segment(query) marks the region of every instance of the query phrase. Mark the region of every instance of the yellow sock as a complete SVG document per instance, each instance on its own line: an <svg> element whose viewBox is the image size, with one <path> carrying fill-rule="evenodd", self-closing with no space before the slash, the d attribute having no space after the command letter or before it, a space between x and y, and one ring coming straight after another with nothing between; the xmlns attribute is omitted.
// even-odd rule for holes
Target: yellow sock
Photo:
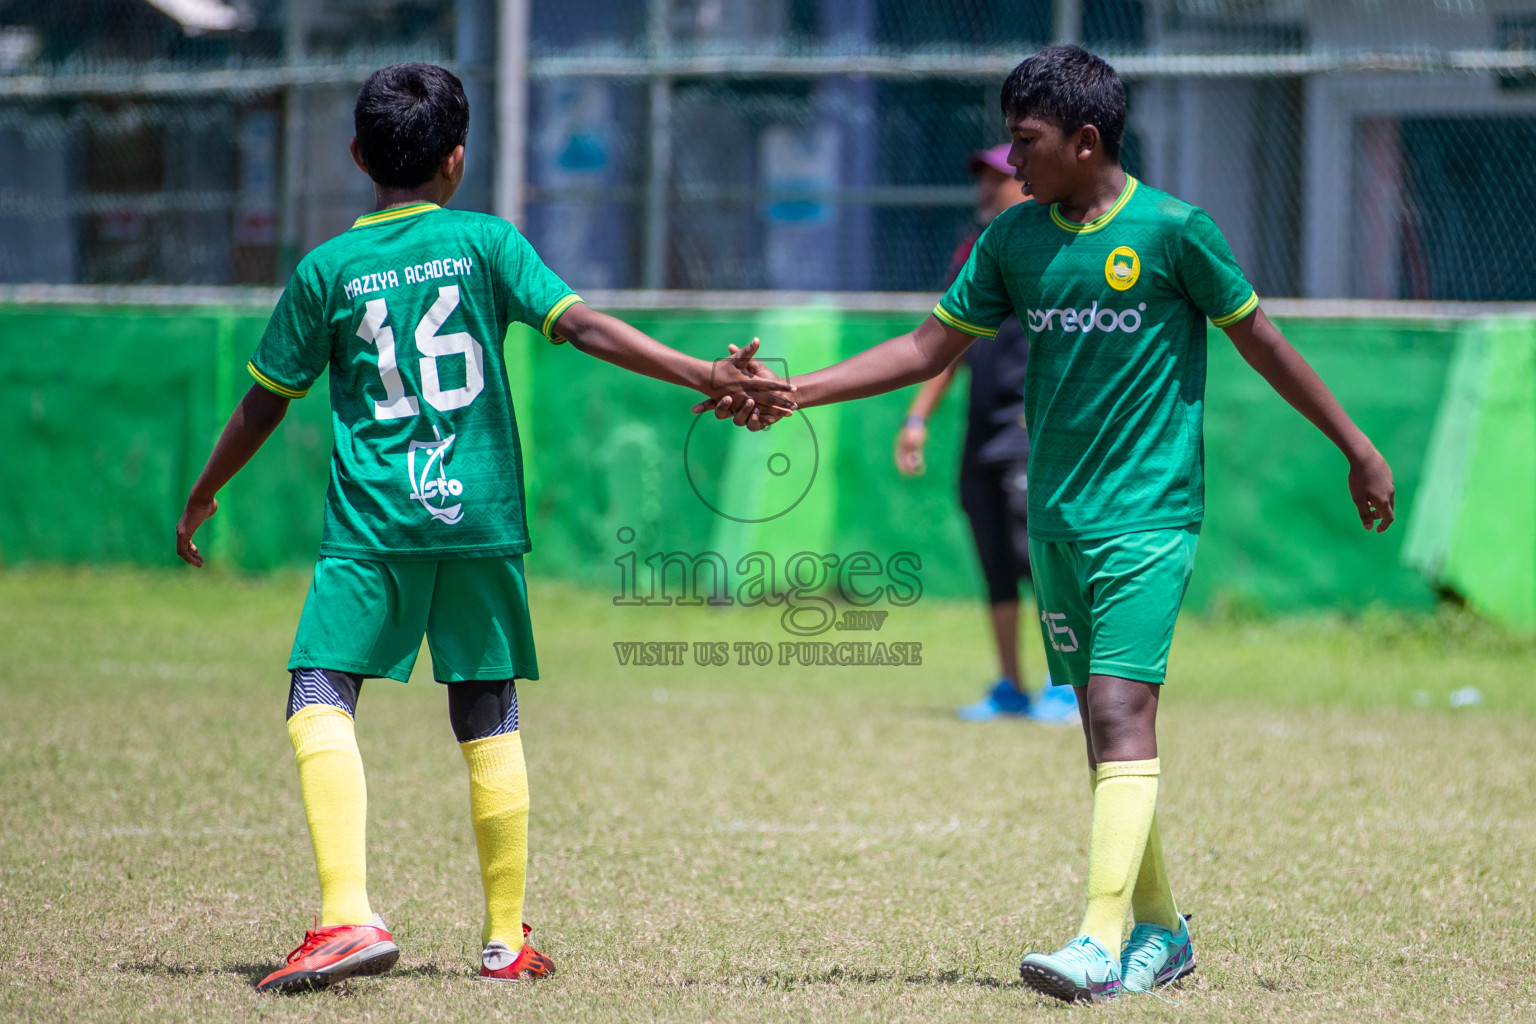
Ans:
<svg viewBox="0 0 1536 1024"><path fill-rule="evenodd" d="M1159 767L1158 759L1100 763L1097 772L1090 843L1086 912L1079 932L1095 938L1112 956L1117 955L1122 943L1125 919L1155 812Z"/></svg>
<svg viewBox="0 0 1536 1024"><path fill-rule="evenodd" d="M520 734L516 731L460 744L469 769L471 814L479 856L485 899L485 915L481 942L501 941L516 952L523 946L522 917L526 879L529 791Z"/></svg>
<svg viewBox="0 0 1536 1024"><path fill-rule="evenodd" d="M287 728L295 753L303 799L318 870L321 893L320 926L367 923L373 917L366 891L366 788L361 758L356 744L352 717L332 705L309 705L288 719Z"/></svg>
<svg viewBox="0 0 1536 1024"><path fill-rule="evenodd" d="M1168 879L1160 839L1158 819L1155 810L1131 899L1131 915L1134 922L1154 924L1177 931L1182 923ZM1097 768L1089 768L1090 792L1096 790L1098 779Z"/></svg>
<svg viewBox="0 0 1536 1024"><path fill-rule="evenodd" d="M1140 867L1132 894L1131 907L1133 921L1158 925L1177 932L1181 921L1168 879L1160 839L1157 817L1154 813Z"/></svg>

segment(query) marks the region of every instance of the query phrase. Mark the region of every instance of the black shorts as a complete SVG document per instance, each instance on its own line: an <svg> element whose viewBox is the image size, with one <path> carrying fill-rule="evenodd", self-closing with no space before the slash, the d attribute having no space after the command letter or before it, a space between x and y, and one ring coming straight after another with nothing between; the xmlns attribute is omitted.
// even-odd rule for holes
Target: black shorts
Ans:
<svg viewBox="0 0 1536 1024"><path fill-rule="evenodd" d="M1019 581L1030 581L1027 526L1027 463L983 464L966 461L962 463L959 479L961 506L969 520L986 585L989 603L995 604L1018 600Z"/></svg>

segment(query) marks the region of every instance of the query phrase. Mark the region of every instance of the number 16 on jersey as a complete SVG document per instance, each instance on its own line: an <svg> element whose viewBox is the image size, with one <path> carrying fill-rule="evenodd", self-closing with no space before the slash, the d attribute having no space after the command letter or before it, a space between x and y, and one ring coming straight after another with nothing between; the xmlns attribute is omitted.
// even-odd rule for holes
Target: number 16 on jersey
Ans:
<svg viewBox="0 0 1536 1024"><path fill-rule="evenodd" d="M484 353L482 345L467 332L437 334L439 330L460 303L459 286L439 287L438 297L414 329L415 346L420 355L419 368L422 395L431 406L442 413L469 406L484 388ZM374 403L374 418L383 420L417 416L420 410L418 398L407 394L398 365L394 329L384 324L389 315L385 298L367 301L364 317L356 332L358 337L378 349L378 370L385 392L385 399ZM438 359L461 354L465 364L465 384L446 390L441 387Z"/></svg>

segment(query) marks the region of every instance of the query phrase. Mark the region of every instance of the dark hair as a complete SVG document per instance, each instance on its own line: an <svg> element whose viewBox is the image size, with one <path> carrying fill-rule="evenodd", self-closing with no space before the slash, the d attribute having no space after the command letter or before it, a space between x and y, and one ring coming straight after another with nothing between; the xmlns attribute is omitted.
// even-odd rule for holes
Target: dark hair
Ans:
<svg viewBox="0 0 1536 1024"><path fill-rule="evenodd" d="M370 76L361 89L354 110L354 128L360 154L371 178L382 187L415 188L430 180L443 162L467 137L469 118L468 102L459 78L442 67L421 63L403 63L379 69Z"/></svg>
<svg viewBox="0 0 1536 1024"><path fill-rule="evenodd" d="M1125 124L1127 107L1124 86L1114 69L1102 59L1074 44L1048 46L1018 64L1003 84L1000 97L1003 116L1011 118L1037 116L1055 119L1066 133L1073 132L1091 123L1099 132L1106 156L1118 161Z"/></svg>

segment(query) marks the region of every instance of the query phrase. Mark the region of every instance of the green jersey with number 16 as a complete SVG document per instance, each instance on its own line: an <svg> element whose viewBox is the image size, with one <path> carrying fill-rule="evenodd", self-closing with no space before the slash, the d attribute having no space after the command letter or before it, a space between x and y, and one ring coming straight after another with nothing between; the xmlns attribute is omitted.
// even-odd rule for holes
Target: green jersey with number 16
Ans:
<svg viewBox="0 0 1536 1024"><path fill-rule="evenodd" d="M303 258L288 284L248 367L259 384L286 398L302 398L328 366L334 444L320 555L383 560L508 556L528 551L520 446L507 378L502 341L511 322L527 323L554 341L553 324L579 298L547 267L520 233L502 219L423 203L371 213Z"/></svg>

